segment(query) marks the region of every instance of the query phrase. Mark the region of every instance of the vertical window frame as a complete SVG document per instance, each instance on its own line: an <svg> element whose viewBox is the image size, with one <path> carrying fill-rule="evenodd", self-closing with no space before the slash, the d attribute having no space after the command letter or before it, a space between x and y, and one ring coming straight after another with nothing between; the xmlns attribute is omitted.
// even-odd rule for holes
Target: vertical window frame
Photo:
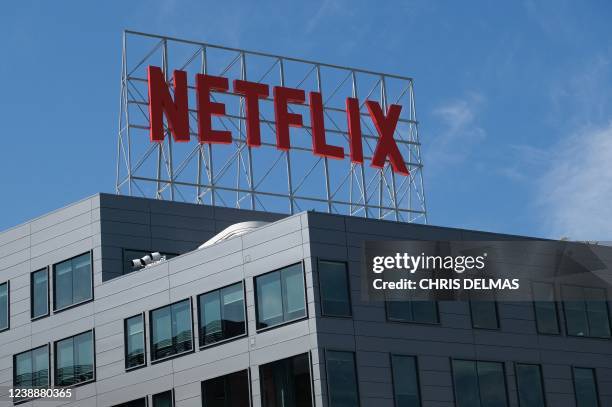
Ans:
<svg viewBox="0 0 612 407"><path fill-rule="evenodd" d="M50 274L49 266L44 267L30 273L30 299L31 321L34 321L50 316L51 312L50 290L51 278ZM47 275L47 296L46 300L47 308L46 313L34 317L34 275L38 273L45 271Z"/></svg>
<svg viewBox="0 0 612 407"><path fill-rule="evenodd" d="M557 298L558 298L557 291L555 284L550 282L532 281L530 285L531 291L535 323L536 325L536 330L539 335L543 335L558 336L562 335L563 331L561 322L560 317L560 309ZM542 301L536 301L533 287L534 283L537 284L543 284L548 285L552 287L553 298L552 303L554 307L554 311L558 332L556 333L543 332L538 321L537 312L537 303Z"/></svg>
<svg viewBox="0 0 612 407"><path fill-rule="evenodd" d="M309 318L308 302L307 293L306 275L303 260L275 269L268 272L253 276L253 284L255 304L255 313L256 333L262 332L273 329L304 320ZM302 316L285 321L269 326L259 328L260 321L259 320L259 295L257 287L257 279L263 276L282 271L298 264L300 265L302 275L303 283L304 315ZM282 280L282 276L279 276L281 283L281 301L283 309L283 318L285 313L284 305L286 301L285 287L283 287Z"/></svg>
<svg viewBox="0 0 612 407"><path fill-rule="evenodd" d="M51 387L52 381L52 372L51 357L51 353L50 342L42 345L29 349L25 351L14 354L12 359L13 363L12 374L12 379L13 387L18 388L15 384L16 380L17 366L16 360L18 356L24 353L30 353L36 350L46 347L47 349L48 376L47 380L47 384L39 387ZM19 402L28 400L32 400L34 398L29 398L25 399L20 399ZM36 388L36 385L31 387Z"/></svg>
<svg viewBox="0 0 612 407"><path fill-rule="evenodd" d="M471 325L472 329L480 330L493 331L501 331L501 322L499 310L499 305L497 300L487 301L489 300L474 300L470 299L468 302L469 304ZM493 302L494 304L496 323L496 327L479 327L475 326L474 317L474 310L473 303L474 301L487 302Z"/></svg>
<svg viewBox="0 0 612 407"><path fill-rule="evenodd" d="M148 361L147 356L147 337L146 330L147 332L145 312L141 312L141 313L133 315L124 319L124 358L125 362L124 364L126 372L136 370L147 366ZM144 360L142 364L137 365L129 367L127 366L128 360L128 320L139 316L142 318L143 328L143 351L144 353L143 358Z"/></svg>
<svg viewBox="0 0 612 407"><path fill-rule="evenodd" d="M352 297L351 284L350 278L349 265L347 261L341 260L332 260L324 258L317 258L317 276L318 296L321 312L321 317L332 318L353 319ZM320 276L321 266L321 262L325 262L343 264L344 266L344 272L347 286L349 315L336 315L327 313L324 311L322 290L321 287L321 280Z"/></svg>
<svg viewBox="0 0 612 407"><path fill-rule="evenodd" d="M96 350L95 329L92 329L81 332L71 336L59 339L53 342L53 387L62 388L72 388L77 387L95 382L97 378L96 371ZM57 355L58 357L57 348L58 343L68 339L71 339L91 331L92 337L93 375L92 379L74 384L63 386L56 383L57 379ZM73 355L74 353L74 343L73 345Z"/></svg>
<svg viewBox="0 0 612 407"><path fill-rule="evenodd" d="M148 312L149 330L149 345L150 361L151 365L163 362L174 358L179 357L195 352L195 345L194 328L193 324L194 320L193 315L193 300L191 296L190 297L162 306L153 309ZM174 354L163 357L162 358L154 359L153 351L154 347L153 340L153 325L154 325L152 317L153 312L168 307L185 301L189 301L190 316L191 334L191 349L189 350Z"/></svg>
<svg viewBox="0 0 612 407"><path fill-rule="evenodd" d="M592 371L593 375L593 379L595 388L595 392L597 404L597 407L602 407L600 392L598 382L598 378L596 369L591 367L586 367L573 365L571 366L572 376L572 380L574 395L574 400L578 406L578 395L576 389L576 379L575 370L578 369L588 370Z"/></svg>
<svg viewBox="0 0 612 407"><path fill-rule="evenodd" d="M314 386L313 371L312 354L310 350L305 352L299 353L280 359L274 360L251 367L258 369L259 381L260 400L262 407L264 402L264 386L265 384L262 375L261 371L262 367L271 363L279 362L288 359L292 359L302 355L307 355L308 361L309 383L309 387L312 407L315 407L316 403L315 399Z"/></svg>
<svg viewBox="0 0 612 407"><path fill-rule="evenodd" d="M324 352L325 356L325 373L327 397L327 402L330 407L331 405L331 399L329 373L329 367L328 363L329 359L329 352L351 353L352 357L355 375L355 384L357 400L358 403L357 406L361 406L360 382L357 361L356 355L356 351L352 350L339 349L331 348L326 348Z"/></svg>
<svg viewBox="0 0 612 407"><path fill-rule="evenodd" d="M198 344L199 350L227 343L248 336L248 328L247 303L246 287L245 280L240 280L240 281L233 283L196 295L197 319ZM202 315L200 306L201 298L205 295L213 293L217 291L221 292L224 289L238 284L242 284L243 301L244 323L244 333L239 335L227 338L208 344L203 344L203 339L200 333L200 329L202 321ZM221 313L221 317L223 317L223 308L220 302Z"/></svg>
<svg viewBox="0 0 612 407"><path fill-rule="evenodd" d="M156 393L151 395L151 401L150 406L153 407L155 406L154 401L154 397L165 393L170 392L171 394L171 406L174 407L176 402L175 399L175 393L174 388L171 388L171 389Z"/></svg>
<svg viewBox="0 0 612 407"><path fill-rule="evenodd" d="M607 288L586 286L573 284L565 284L560 287L565 330L567 336L577 338L585 338L607 340L607 341L612 339L612 314L610 306L611 299L608 296L608 292ZM578 288L582 290L583 298L581 301L585 304L585 308L587 327L590 335L581 335L571 334L568 328L568 321L566 307L566 302L563 297L563 287ZM592 329L587 305L587 301L584 297L584 290L591 289L602 290L604 294L607 314L607 321L610 332L610 336L594 336L590 334Z"/></svg>
<svg viewBox="0 0 612 407"><path fill-rule="evenodd" d="M401 324L413 324L431 326L441 325L439 303L437 300L411 300L405 301L411 303L419 301L431 302L435 304L436 322L429 322L415 321L414 315L414 311L411 307L412 320L408 320L392 317L389 313L389 303L394 302L401 302L403 301L388 300L388 299L384 301L385 307L385 314L386 322L396 323Z"/></svg>
<svg viewBox="0 0 612 407"><path fill-rule="evenodd" d="M148 407L149 403L148 398L149 397L146 396L142 397L134 399L118 404L111 406L114 407L123 407L129 404L140 400L144 400L145 404L145 407Z"/></svg>
<svg viewBox="0 0 612 407"><path fill-rule="evenodd" d="M223 375L218 376L203 380L200 381L200 391L201 405L204 407L208 407L204 405L205 395L204 386L204 382L222 377L229 376L229 375L241 372L246 371L247 375L247 379L248 397L249 403L247 407L253 407L253 397L251 379L251 370L248 366L243 369L238 370L227 373Z"/></svg>
<svg viewBox="0 0 612 407"><path fill-rule="evenodd" d="M94 251L90 250L61 261L57 262L52 265L53 295L53 313L56 314L90 302L93 302L95 298L94 287L93 252ZM70 261L87 254L89 255L91 279L90 278L91 286L91 298L75 303L69 305L58 309L56 305L57 301L57 290L55 285L56 277L56 266L65 262Z"/></svg>
<svg viewBox="0 0 612 407"><path fill-rule="evenodd" d="M7 322L6 327L0 327L0 332L4 332L10 330L10 303L11 305L10 296L10 280L6 280L5 282L1 283L0 282L0 286L5 285L6 285L6 294L7 292L6 299L7 303L6 310L6 320Z"/></svg>
<svg viewBox="0 0 612 407"><path fill-rule="evenodd" d="M520 388L518 374L518 368L520 365L527 366L535 366L539 369L540 377L540 384L542 391L544 406L546 407L548 406L547 395L544 378L543 370L541 364L524 362L514 362L514 372L516 384L517 404L518 402L519 407L522 407L520 403Z"/></svg>
<svg viewBox="0 0 612 407"><path fill-rule="evenodd" d="M418 403L419 407L422 406L421 378L418 357L417 355L402 354L396 353L390 353L389 356L392 383L393 399L394 406L397 407L397 402L396 391L397 385L395 377L393 373L393 357L408 357L414 359L416 374L416 381L417 393L419 402Z"/></svg>
<svg viewBox="0 0 612 407"><path fill-rule="evenodd" d="M478 363L495 363L501 365L503 375L504 383L505 397L506 407L511 407L510 398L508 387L508 380L506 372L506 363L503 361L486 360L478 359L452 358L452 356L450 359L451 375L453 391L453 402L456 407L457 403L457 387L455 383L455 370L453 362L456 361L471 362L475 363L476 373L476 379L478 384L479 400L479 404L481 404L480 387L480 377L478 373Z"/></svg>

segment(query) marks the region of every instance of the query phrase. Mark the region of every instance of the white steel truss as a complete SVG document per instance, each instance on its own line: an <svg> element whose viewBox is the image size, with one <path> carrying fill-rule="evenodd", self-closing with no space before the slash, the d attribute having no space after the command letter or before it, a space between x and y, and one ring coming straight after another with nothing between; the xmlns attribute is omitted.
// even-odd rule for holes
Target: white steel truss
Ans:
<svg viewBox="0 0 612 407"><path fill-rule="evenodd" d="M123 40L120 109L116 172L116 193L214 205L293 214L300 211L309 210L407 222L428 222L423 182L423 167L416 114L413 82L411 78L174 38L125 30ZM231 130L233 143L229 145L198 144L197 139L197 118L193 85L189 85L190 143L175 143L167 128L164 143L150 143L149 138L149 120L147 78L146 70L148 65L161 66L169 83L174 69L186 71L190 82L196 73L200 73L265 83L271 86L284 86L322 93L326 136L329 144L341 146L348 152L348 130L345 108L345 97L359 98L365 164L351 163L350 159L336 160L315 156L312 152L309 105L291 105L290 111L303 114L304 127L291 129L292 148L286 152L275 149L276 141L273 102L271 97L260 100L261 147L251 148L246 143L245 98L231 92L211 94L211 100L226 103L226 115L213 118L213 128ZM402 104L402 111L394 137L410 173L409 177L395 174L388 163L381 170L369 166L379 136L364 105L367 99L378 101L385 112L389 104Z"/></svg>

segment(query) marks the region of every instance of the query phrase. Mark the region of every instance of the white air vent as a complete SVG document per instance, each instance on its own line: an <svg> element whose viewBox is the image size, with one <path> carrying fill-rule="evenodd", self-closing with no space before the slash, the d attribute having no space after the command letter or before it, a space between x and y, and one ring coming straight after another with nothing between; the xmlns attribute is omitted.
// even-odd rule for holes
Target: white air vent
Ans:
<svg viewBox="0 0 612 407"><path fill-rule="evenodd" d="M238 236L245 234L254 230L269 223L270 222L258 221L249 221L245 222L241 222L230 226L226 228L222 231L198 247L198 249L204 248L212 245L219 242Z"/></svg>

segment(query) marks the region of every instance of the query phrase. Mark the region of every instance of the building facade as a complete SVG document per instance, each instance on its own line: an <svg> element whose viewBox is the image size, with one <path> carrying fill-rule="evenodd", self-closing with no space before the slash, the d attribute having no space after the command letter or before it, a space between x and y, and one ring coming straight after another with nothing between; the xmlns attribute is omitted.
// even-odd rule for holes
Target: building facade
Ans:
<svg viewBox="0 0 612 407"><path fill-rule="evenodd" d="M97 195L0 233L0 405L51 406L284 406L375 407L526 406L612 406L612 341L610 333L610 304L606 296L601 303L559 302L559 287L539 287L545 300L534 303L485 303L451 302L373 303L362 299L361 263L363 240L403 239L478 240L509 238L489 233L307 212L292 216L103 194ZM11 387L71 387L73 395L68 399L8 398ZM201 244L234 223L253 220L270 222L250 232L198 249ZM129 260L160 251L168 259L133 272Z"/></svg>

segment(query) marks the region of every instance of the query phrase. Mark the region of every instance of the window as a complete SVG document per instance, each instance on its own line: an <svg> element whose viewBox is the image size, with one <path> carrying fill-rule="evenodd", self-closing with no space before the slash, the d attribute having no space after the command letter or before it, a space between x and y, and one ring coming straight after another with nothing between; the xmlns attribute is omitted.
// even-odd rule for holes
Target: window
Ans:
<svg viewBox="0 0 612 407"><path fill-rule="evenodd" d="M202 382L202 393L203 407L246 407L250 406L249 377L247 369L237 372L211 379Z"/></svg>
<svg viewBox="0 0 612 407"><path fill-rule="evenodd" d="M232 338L244 335L246 331L244 296L244 291L242 282L230 286L201 295L198 298L199 317L198 321L199 329L199 342L200 346L204 346L212 344Z"/></svg>
<svg viewBox="0 0 612 407"><path fill-rule="evenodd" d="M573 286L562 286L562 291L563 303L566 320L566 327L568 335L592 337L605 338L611 338L610 324L606 294L606 290L602 288L593 288Z"/></svg>
<svg viewBox="0 0 612 407"><path fill-rule="evenodd" d="M421 407L417 364L416 358L412 356L391 355L392 375L394 393L395 407Z"/></svg>
<svg viewBox="0 0 612 407"><path fill-rule="evenodd" d="M36 271L31 274L31 318L33 319L49 315L49 300L48 271L49 269L45 268L40 270Z"/></svg>
<svg viewBox="0 0 612 407"><path fill-rule="evenodd" d="M532 285L537 329L540 334L559 334L560 330L558 318L557 307L555 300L555 291L553 283L544 283L534 282Z"/></svg>
<svg viewBox="0 0 612 407"><path fill-rule="evenodd" d="M59 310L93 299L92 286L91 254L87 253L57 264L53 267L54 291L54 310Z"/></svg>
<svg viewBox="0 0 612 407"><path fill-rule="evenodd" d="M262 407L281 407L285 406L300 407L312 407L311 381L309 356L307 353L259 366L262 398Z"/></svg>
<svg viewBox="0 0 612 407"><path fill-rule="evenodd" d="M172 407L174 406L174 402L173 391L169 390L164 392L156 394L152 396L152 407Z"/></svg>
<svg viewBox="0 0 612 407"><path fill-rule="evenodd" d="M256 277L257 319L257 329L269 327L300 318L306 316L305 299L304 276L302 264L298 263L270 273Z"/></svg>
<svg viewBox="0 0 612 407"><path fill-rule="evenodd" d="M457 407L507 407L507 398L504 368L502 363L458 360L453 360L452 364L455 395L456 403Z"/></svg>
<svg viewBox="0 0 612 407"><path fill-rule="evenodd" d="M346 263L342 262L324 261L320 260L318 264L318 270L319 286L321 301L321 308L323 316L350 317L352 313L351 309L349 279Z"/></svg>
<svg viewBox="0 0 612 407"><path fill-rule="evenodd" d="M125 334L125 365L127 370L136 367L146 365L145 350L145 341L144 318L144 314L140 314L125 320L124 330Z"/></svg>
<svg viewBox="0 0 612 407"><path fill-rule="evenodd" d="M353 352L336 351L325 351L326 361L327 383L329 407L353 407L359 405L359 401L355 361Z"/></svg>
<svg viewBox="0 0 612 407"><path fill-rule="evenodd" d="M151 360L156 360L187 352L193 350L191 303L190 298L182 301L154 310L150 312L151 336Z"/></svg>
<svg viewBox="0 0 612 407"><path fill-rule="evenodd" d="M541 370L539 365L527 364L516 364L516 372L519 403L520 407L546 407L544 391Z"/></svg>
<svg viewBox="0 0 612 407"><path fill-rule="evenodd" d="M146 255L150 255L152 251L140 250L136 250L124 249L123 254L123 263L122 274L128 274L134 271L139 270L133 268L131 261L135 259L140 259ZM168 259L178 256L175 254L165 253L161 253L161 256Z"/></svg>
<svg viewBox="0 0 612 407"><path fill-rule="evenodd" d="M472 323L473 328L486 329L499 329L499 324L497 310L497 303L493 300L470 300L470 307Z"/></svg>
<svg viewBox="0 0 612 407"><path fill-rule="evenodd" d="M599 404L597 388L595 370L588 368L574 368L573 371L576 402L577 407L599 407Z"/></svg>
<svg viewBox="0 0 612 407"><path fill-rule="evenodd" d="M0 332L9 329L9 282L7 282L0 284Z"/></svg>
<svg viewBox="0 0 612 407"><path fill-rule="evenodd" d="M390 321L422 323L439 323L438 317L437 302L430 300L422 300L404 301L394 300L392 301L387 301L386 304L387 317Z"/></svg>
<svg viewBox="0 0 612 407"><path fill-rule="evenodd" d="M93 331L89 331L78 335L55 342L55 373L54 380L56 386L71 386L76 384L94 380L94 340Z"/></svg>
<svg viewBox="0 0 612 407"><path fill-rule="evenodd" d="M14 355L13 364L13 381L14 387L19 388L49 387L50 383L49 368L49 345L44 345L34 349Z"/></svg>
<svg viewBox="0 0 612 407"><path fill-rule="evenodd" d="M147 401L145 397L116 405L113 407L146 407L147 405Z"/></svg>

